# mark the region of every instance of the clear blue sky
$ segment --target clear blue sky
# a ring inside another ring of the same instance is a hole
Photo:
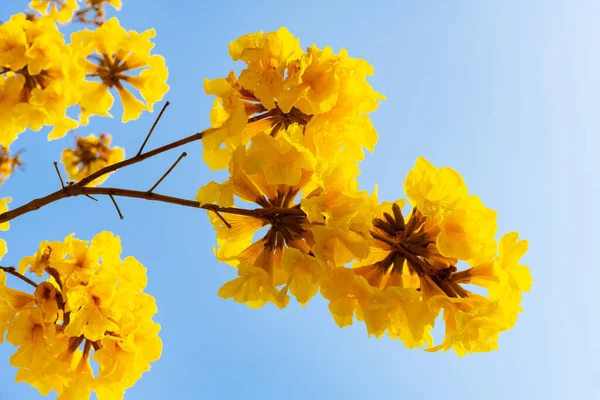
[[[121,236],[125,255],[134,255],[148,267],[148,292],[157,297],[164,349],[161,360],[126,394],[125,399],[365,399],[378,398],[461,399],[600,399],[597,292],[600,275],[598,262],[600,185],[600,38],[598,1],[395,1],[209,2],[187,0],[168,3],[163,1],[123,0],[122,24],[129,29],[157,28],[156,51],[166,57],[170,72],[168,98],[172,104],[150,142],[152,148],[206,127],[212,99],[203,94],[203,78],[224,77],[234,66],[227,53],[227,43],[248,32],[274,30],[283,25],[300,38],[303,47],[313,44],[348,48],[350,55],[367,59],[376,68],[371,83],[388,98],[372,118],[381,138],[375,151],[362,165],[361,185],[369,189],[378,182],[382,200],[401,198],[403,178],[418,156],[424,156],[437,165],[454,167],[463,175],[472,193],[478,194],[488,206],[499,211],[500,233],[516,230],[529,240],[530,250],[524,259],[534,275],[533,291],[524,296],[523,309],[516,327],[500,336],[500,351],[459,358],[452,353],[429,353],[407,349],[393,340],[368,338],[363,324],[340,330],[335,325],[323,300],[315,298],[304,309],[295,303],[282,311],[270,306],[255,311],[217,296],[218,287],[236,273],[213,258],[214,234],[203,211],[130,199],[119,200],[125,219],[121,222],[109,200],[96,204],[85,198],[68,199],[16,220],[4,235],[10,249],[2,264],[15,265],[22,256],[33,253],[42,239],[61,239],[72,231],[86,240],[105,228]],[[13,207],[59,188],[52,163],[73,138],[46,143],[46,132],[26,132],[12,147],[25,149],[26,173],[17,173],[0,190],[0,196],[13,196]],[[201,162],[199,143],[185,148],[189,155],[161,186],[159,192],[192,199],[201,185],[215,178]],[[180,154],[174,151],[110,177],[108,186],[147,189]],[[115,143],[134,153],[155,116],[145,114],[140,120],[125,125],[97,117],[79,133],[107,131],[113,133]],[[38,399],[36,390],[14,382],[15,370],[7,363],[13,347],[0,345],[0,400]],[[13,0],[0,3],[0,20],[25,7],[25,0]]]

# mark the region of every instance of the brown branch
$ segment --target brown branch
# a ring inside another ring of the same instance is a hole
[[[214,129],[207,129],[166,145],[133,157],[115,164],[110,165],[99,170],[78,182],[73,185],[80,187],[85,186],[99,177],[127,166],[135,164],[162,153],[184,145],[199,140],[201,140],[204,135],[212,131]],[[2,220],[2,215],[0,215],[0,220]]]
[[[38,286],[35,282],[21,274],[12,266],[10,267],[6,267],[0,266],[0,270],[1,270],[18,278],[29,284],[35,288]]]
[[[170,104],[170,103],[171,102],[167,101],[162,108],[154,122],[146,137],[139,150],[136,156],[138,156],[143,153],[142,152],[146,144],[163,114],[166,109]]]
[[[107,192],[96,193],[96,192],[87,190],[86,185],[103,175],[140,162],[162,153],[195,141],[201,140],[204,135],[212,131],[212,129],[208,129],[194,134],[187,137],[123,161],[103,168],[78,182],[48,195],[31,201],[21,206],[7,212],[0,214],[0,223],[6,222],[47,205],[63,198],[80,195],[107,194]],[[194,202],[193,207],[198,207],[198,203]]]
[[[63,179],[60,172],[56,161],[53,163],[57,174],[60,180],[62,188],[64,189],[65,187]]]
[[[243,209],[232,207],[223,207],[213,204],[206,204],[202,205],[197,201],[174,197],[151,192],[117,188],[89,187],[81,187],[75,184],[41,198],[35,199],[24,205],[4,213],[0,215],[0,223],[11,220],[22,215],[41,208],[62,199],[72,197],[83,195],[102,195],[135,198],[173,204],[195,208],[201,208],[209,211],[241,215],[257,218],[265,218],[275,214],[298,215],[305,215],[301,209],[276,207],[269,208],[247,209]]]
[[[153,191],[170,173],[177,165],[181,160],[183,158],[187,156],[187,152],[183,152],[180,156],[172,165],[161,177],[152,187],[148,192],[153,192]]]
[[[112,194],[109,194],[109,196],[111,199],[116,209],[121,220],[125,219],[121,212],[117,203]]]

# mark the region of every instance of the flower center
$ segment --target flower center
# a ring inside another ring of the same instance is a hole
[[[32,91],[37,88],[43,90],[49,86],[50,81],[52,78],[47,70],[42,70],[39,74],[35,75],[31,75],[28,71],[27,67],[25,67],[15,73],[22,76],[25,78],[25,83],[23,89],[21,93],[21,102],[28,102],[31,96]]]
[[[266,223],[271,225],[265,237],[265,248],[277,249],[281,249],[285,246],[292,247],[301,247],[305,250],[305,246],[298,246],[299,243],[304,243],[304,238],[309,230],[305,226],[308,222],[307,216],[300,214],[287,214],[284,209],[281,213],[272,214],[264,217]],[[277,191],[277,196],[271,200],[261,196],[255,201],[264,208],[270,208],[297,209],[298,205],[290,207],[291,202],[299,192],[299,188],[289,187],[286,189]]]
[[[395,203],[392,208],[393,214],[384,213],[383,218],[377,218],[373,220],[374,229],[371,233],[378,247],[389,250],[387,256],[381,261],[364,269],[357,268],[355,272],[371,279],[370,283],[375,283],[384,288],[390,285],[403,286],[401,277],[404,265],[408,266],[409,275],[418,275],[421,280],[427,279],[437,286],[449,297],[468,297],[468,292],[452,280],[452,276],[457,270],[455,265],[456,260],[444,257],[440,254],[435,246],[435,240],[439,230],[436,224],[415,208],[409,221],[405,223],[400,207]]]
[[[108,162],[108,154],[110,150],[106,144],[106,138],[104,134],[100,134],[98,142],[91,142],[79,137],[76,142],[77,147],[75,151],[75,156],[78,164],[83,169],[87,168],[95,161],[100,160]]]
[[[103,54],[102,56],[94,55],[88,57],[97,62],[96,71],[86,75],[89,77],[99,77],[104,85],[110,88],[114,87],[121,88],[121,80],[127,80],[127,76],[122,73],[133,68],[127,65],[127,62],[121,59],[115,55],[111,56],[107,54]]]

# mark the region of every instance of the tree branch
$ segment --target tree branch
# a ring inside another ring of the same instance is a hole
[[[166,109],[170,104],[170,103],[171,102],[167,101],[162,108],[160,112],[154,122],[146,137],[139,150],[136,156],[139,156],[142,152],[147,142],[161,118],[163,114]]]
[[[80,189],[86,188],[86,185],[103,175],[140,162],[157,155],[192,142],[197,141],[202,139],[204,135],[212,131],[212,129],[208,129],[201,132],[196,133],[187,137],[123,161],[103,168],[74,184],[66,186],[63,188],[42,198],[35,199],[21,206],[7,212],[0,214],[0,223],[6,222],[47,205],[63,198],[81,195],[89,196],[96,193],[93,191],[85,191]],[[108,193],[98,193],[102,195]]]
[[[121,220],[125,219],[124,218],[116,201],[113,196],[113,195],[108,194],[113,203],[116,209]]]
[[[183,158],[187,156],[187,152],[183,152],[180,156],[172,165],[161,177],[148,191],[149,192],[153,192],[154,189],[166,178],[177,165],[181,160]]]
[[[61,187],[64,189],[65,186],[64,183],[63,179],[60,172],[56,161],[53,162],[57,174],[59,178],[61,183]]]
[[[0,270],[1,270],[18,278],[29,284],[35,288],[38,286],[35,282],[21,274],[12,266],[10,267],[6,267],[0,266]]]
[[[100,195],[126,197],[142,199],[166,203],[195,208],[201,208],[209,211],[241,215],[257,218],[265,218],[275,214],[298,215],[305,215],[301,209],[295,208],[283,208],[279,207],[251,209],[243,209],[232,207],[223,207],[213,204],[206,204],[202,205],[197,201],[174,197],[151,192],[117,188],[91,187],[82,187],[75,184],[41,198],[35,199],[24,205],[4,213],[0,215],[0,223],[8,221],[62,199],[82,195]]]

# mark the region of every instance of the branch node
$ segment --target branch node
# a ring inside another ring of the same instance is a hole
[[[163,114],[166,109],[170,104],[170,103],[171,102],[167,101],[166,102],[163,106],[159,114],[153,124],[147,135],[138,152],[135,157],[139,157],[141,155],[144,148],[146,144]]]
[[[183,158],[187,156],[187,152],[183,152],[179,157],[172,165],[161,177],[148,191],[149,194],[153,192],[153,191],[170,173],[177,165],[181,160]]]
[[[121,212],[117,203],[112,194],[109,194],[109,196],[111,199],[116,209],[121,220],[125,219]]]
[[[58,164],[55,160],[53,163],[57,174],[60,180],[62,188],[64,189],[65,187],[65,185],[62,177],[57,164]]]

